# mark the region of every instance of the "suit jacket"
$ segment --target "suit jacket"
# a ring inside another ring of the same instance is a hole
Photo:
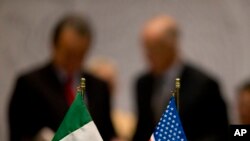
[[[184,67],[181,75],[180,102],[180,110],[179,112],[181,121],[188,140],[191,141],[225,141],[227,136],[227,132],[228,124],[227,114],[225,104],[222,99],[218,84],[212,79],[203,73],[196,69],[188,65],[184,65]],[[154,78],[151,73],[147,73],[139,78],[136,84],[136,91],[138,111],[138,123],[137,127],[136,132],[133,139],[135,141],[147,141],[150,137],[154,130],[155,126],[153,113],[151,104],[153,92]]]
[[[48,127],[55,131],[56,131],[63,119],[69,107],[65,98],[63,84],[61,84],[54,69],[52,64],[48,64],[48,65],[27,74],[20,76],[17,81],[12,98],[11,99],[9,109],[9,113],[10,135],[11,141],[31,140],[43,127]],[[93,120],[95,123],[100,133],[104,140],[109,140],[116,135],[115,134],[113,126],[111,122],[110,113],[110,95],[107,84],[91,75],[86,73],[82,75],[86,78],[86,95],[88,103],[88,108]]]

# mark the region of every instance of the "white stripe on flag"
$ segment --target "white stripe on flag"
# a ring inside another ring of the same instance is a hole
[[[93,121],[90,121],[90,122],[86,124],[82,127],[76,130],[68,135],[62,139],[60,140],[63,141],[103,141]]]
[[[155,141],[154,135],[152,134],[150,138],[150,141]]]

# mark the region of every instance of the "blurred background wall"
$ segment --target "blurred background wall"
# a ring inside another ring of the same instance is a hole
[[[96,37],[93,50],[91,52],[90,58],[94,56],[107,56],[115,60],[119,70],[119,74],[117,94],[114,98],[113,107],[122,111],[129,112],[136,112],[134,108],[133,89],[133,81],[139,71],[145,67],[139,41],[139,32],[146,19],[158,14],[169,14],[178,20],[182,28],[182,51],[184,59],[195,63],[206,71],[220,80],[224,98],[227,102],[228,108],[232,123],[237,123],[237,119],[235,107],[235,89],[238,84],[250,77],[250,16],[250,0],[188,0],[45,0],[41,1],[37,0],[0,0],[0,140],[5,141],[8,137],[7,115],[6,111],[12,89],[17,75],[47,60],[49,56],[50,45],[49,44],[49,37],[51,29],[60,16],[68,12],[77,11],[89,16],[92,20],[93,25],[96,33]]]

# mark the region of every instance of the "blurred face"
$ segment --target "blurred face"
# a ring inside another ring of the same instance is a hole
[[[170,25],[167,23],[153,23],[155,24],[151,25],[145,29],[143,41],[144,51],[145,49],[146,58],[150,67],[150,68],[155,75],[160,75],[166,71],[172,64],[175,61],[177,49],[177,30],[175,26],[176,25]]]
[[[95,72],[94,73],[103,80],[109,84],[110,89],[112,93],[115,91],[116,77],[117,74],[115,73],[117,73],[115,67],[109,64],[100,64],[99,68],[96,68]]]
[[[240,119],[242,124],[250,124],[250,91],[242,91],[239,97],[239,109]]]
[[[76,72],[80,71],[83,59],[87,52],[89,47],[90,42],[88,37],[80,35],[73,29],[69,27],[65,27],[62,32],[59,38],[53,53],[54,64],[59,68],[66,72],[69,76],[70,75]]]

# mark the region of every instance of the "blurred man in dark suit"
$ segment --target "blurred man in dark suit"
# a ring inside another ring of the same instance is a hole
[[[240,124],[250,124],[250,81],[249,81],[245,83],[240,87],[238,94],[238,102],[239,114]]]
[[[115,135],[112,123],[110,117],[110,93],[107,84],[91,75],[83,72],[81,67],[83,62],[90,47],[92,39],[92,33],[91,28],[88,22],[79,16],[73,15],[69,16],[65,17],[56,25],[52,38],[52,53],[51,60],[43,66],[40,67],[19,77],[17,81],[9,107],[9,121],[10,125],[11,141],[26,141],[33,140],[36,135],[44,128],[56,131],[63,119],[66,112],[74,99],[76,88],[78,85],[81,77],[86,77],[86,97],[85,99],[93,119],[98,129],[104,140],[111,140]]]
[[[216,81],[196,68],[183,62],[179,53],[179,29],[177,23],[171,17],[165,16],[160,16],[151,20],[145,25],[142,36],[145,55],[149,66],[149,71],[138,78],[136,85],[136,94],[138,113],[138,123],[134,139],[136,141],[144,141],[148,140],[168,103],[171,95],[170,91],[175,88],[175,79],[179,76],[181,80],[180,97],[180,107],[179,111],[184,130],[189,141],[224,141],[226,135],[228,123],[227,114],[225,104],[222,99],[219,87]]]

